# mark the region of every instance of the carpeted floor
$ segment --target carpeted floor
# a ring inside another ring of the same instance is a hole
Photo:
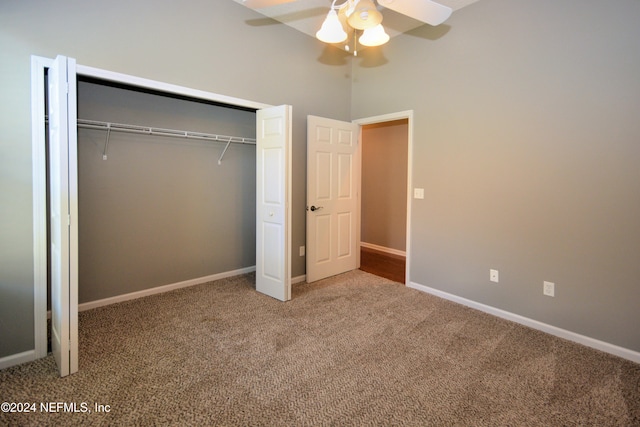
[[[36,412],[22,414],[0,413],[0,425],[168,425],[317,426],[321,425],[498,426],[640,426],[640,365],[635,364],[405,287],[359,270],[312,284],[294,285],[293,300],[284,304],[255,292],[253,275],[245,275],[80,313],[80,371],[69,377],[58,379],[52,357],[0,371],[0,402],[36,402]],[[82,413],[43,413],[40,402],[74,402]],[[95,412],[95,404],[108,406],[109,412]]]

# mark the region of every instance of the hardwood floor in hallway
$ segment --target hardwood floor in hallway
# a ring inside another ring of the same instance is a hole
[[[361,247],[361,263],[360,270],[404,284],[405,282],[405,275],[406,261],[404,256],[387,253],[368,248]]]

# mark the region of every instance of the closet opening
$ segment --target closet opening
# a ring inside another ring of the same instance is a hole
[[[292,106],[276,106],[80,65],[73,59],[59,54],[55,59],[31,56],[34,267],[34,351],[23,359],[46,357],[47,353],[47,282],[51,283],[51,307],[53,352],[60,375],[65,376],[78,370],[78,311],[255,271],[255,290],[284,302],[291,298],[291,158]],[[101,268],[113,256],[120,257],[135,277],[127,277],[129,284],[111,283],[106,287],[92,287],[93,296],[79,295],[79,258],[92,261]],[[90,217],[102,219],[102,230],[113,223],[127,226],[129,231],[97,241],[111,244],[111,256],[79,256],[79,223]],[[95,96],[86,97],[84,85],[95,93],[109,89],[123,89],[135,95],[125,102],[113,102],[116,97],[112,92],[98,102]],[[212,156],[202,151],[220,142],[219,135],[236,135],[224,141],[224,148],[216,158],[217,170],[212,172]],[[79,190],[78,179],[86,180],[84,170],[97,184],[94,191]],[[220,130],[225,126],[252,132],[255,137],[255,148],[248,144],[243,133]],[[93,128],[97,120],[78,118],[78,104],[82,113],[100,113],[100,129]],[[151,260],[164,264],[144,276],[139,267]],[[141,242],[144,234],[153,242],[133,247],[126,258],[115,252]],[[135,116],[149,121],[143,125],[136,123],[137,132],[120,132],[121,127],[129,128]],[[116,143],[111,133],[132,138],[131,144]],[[155,152],[141,149],[149,143],[149,138],[157,140]],[[177,101],[189,101],[179,110],[166,106]],[[105,204],[91,212],[91,197]],[[206,228],[193,227],[199,218],[209,222]],[[217,109],[217,116],[202,112],[203,107]],[[49,109],[50,127],[46,129],[45,103]],[[221,271],[193,278],[199,271]],[[116,183],[99,179],[109,175],[116,177]],[[234,173],[220,172],[229,162]],[[90,154],[100,152],[101,166]],[[91,158],[89,165],[77,165],[85,157]],[[239,153],[248,151],[253,164]],[[204,192],[197,192],[205,183],[212,183]],[[195,254],[186,263],[184,252]],[[163,99],[140,100],[141,95]],[[106,138],[90,134],[106,131]],[[125,215],[104,215],[107,210]],[[211,210],[200,210],[204,201]],[[123,156],[123,146],[131,147]],[[206,169],[195,167],[205,162]],[[241,231],[232,236],[228,230]],[[123,235],[128,241],[115,240]],[[194,248],[186,244],[200,242]]]
[[[205,282],[220,275],[233,275],[256,271],[256,109],[231,105],[78,75],[77,90],[78,134],[78,311],[112,303],[194,281]],[[50,248],[47,252],[47,310],[51,309]],[[48,128],[45,135],[48,166]],[[47,189],[47,212],[50,197]]]
[[[256,158],[255,144],[235,143],[227,145],[226,136],[256,141],[256,115],[253,109],[234,107],[210,101],[134,87],[80,76],[78,80],[78,116],[79,308],[87,303],[231,271],[243,271],[255,266]],[[141,133],[87,128],[81,124],[91,121],[155,128],[155,132]],[[219,141],[193,138],[197,134],[222,137]],[[176,135],[156,129],[179,131]]]

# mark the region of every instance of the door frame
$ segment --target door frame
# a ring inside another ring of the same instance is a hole
[[[406,196],[407,204],[406,227],[405,287],[411,283],[410,277],[411,251],[411,225],[412,199],[413,143],[413,119],[414,113],[412,109],[403,111],[353,120],[352,122],[358,124],[360,128],[358,154],[358,158],[361,163],[362,159],[362,148],[363,144],[362,135],[362,126],[400,120],[407,119],[408,134],[407,137],[407,181]],[[360,167],[359,186],[358,192],[359,196],[359,206],[358,231],[360,229],[361,223],[362,177],[361,175],[362,167]],[[360,265],[360,252],[361,248],[360,241],[360,230],[358,235],[358,268]]]
[[[46,69],[50,67],[53,61],[49,58],[31,55],[31,100],[33,208],[34,302],[34,351],[21,354],[19,359],[14,360],[19,364],[47,356],[47,288],[48,250],[47,227],[48,216],[46,199],[47,195],[47,169],[45,136],[45,89],[44,80]],[[179,95],[258,110],[272,106],[272,105],[162,82],[77,64],[76,69],[77,75],[134,86],[170,94]]]

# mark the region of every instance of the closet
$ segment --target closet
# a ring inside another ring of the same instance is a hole
[[[35,354],[41,358],[47,355],[47,296],[50,295],[52,351],[61,377],[78,371],[78,310],[86,309],[255,270],[256,291],[285,302],[291,298],[291,158],[292,106],[275,106],[80,65],[74,59],[59,54],[55,59],[32,57],[32,119],[34,210],[34,323]],[[246,141],[255,138],[255,148]]]
[[[245,269],[256,265],[256,110],[143,89],[81,76],[78,81],[78,266],[78,300],[81,304],[226,272]]]

